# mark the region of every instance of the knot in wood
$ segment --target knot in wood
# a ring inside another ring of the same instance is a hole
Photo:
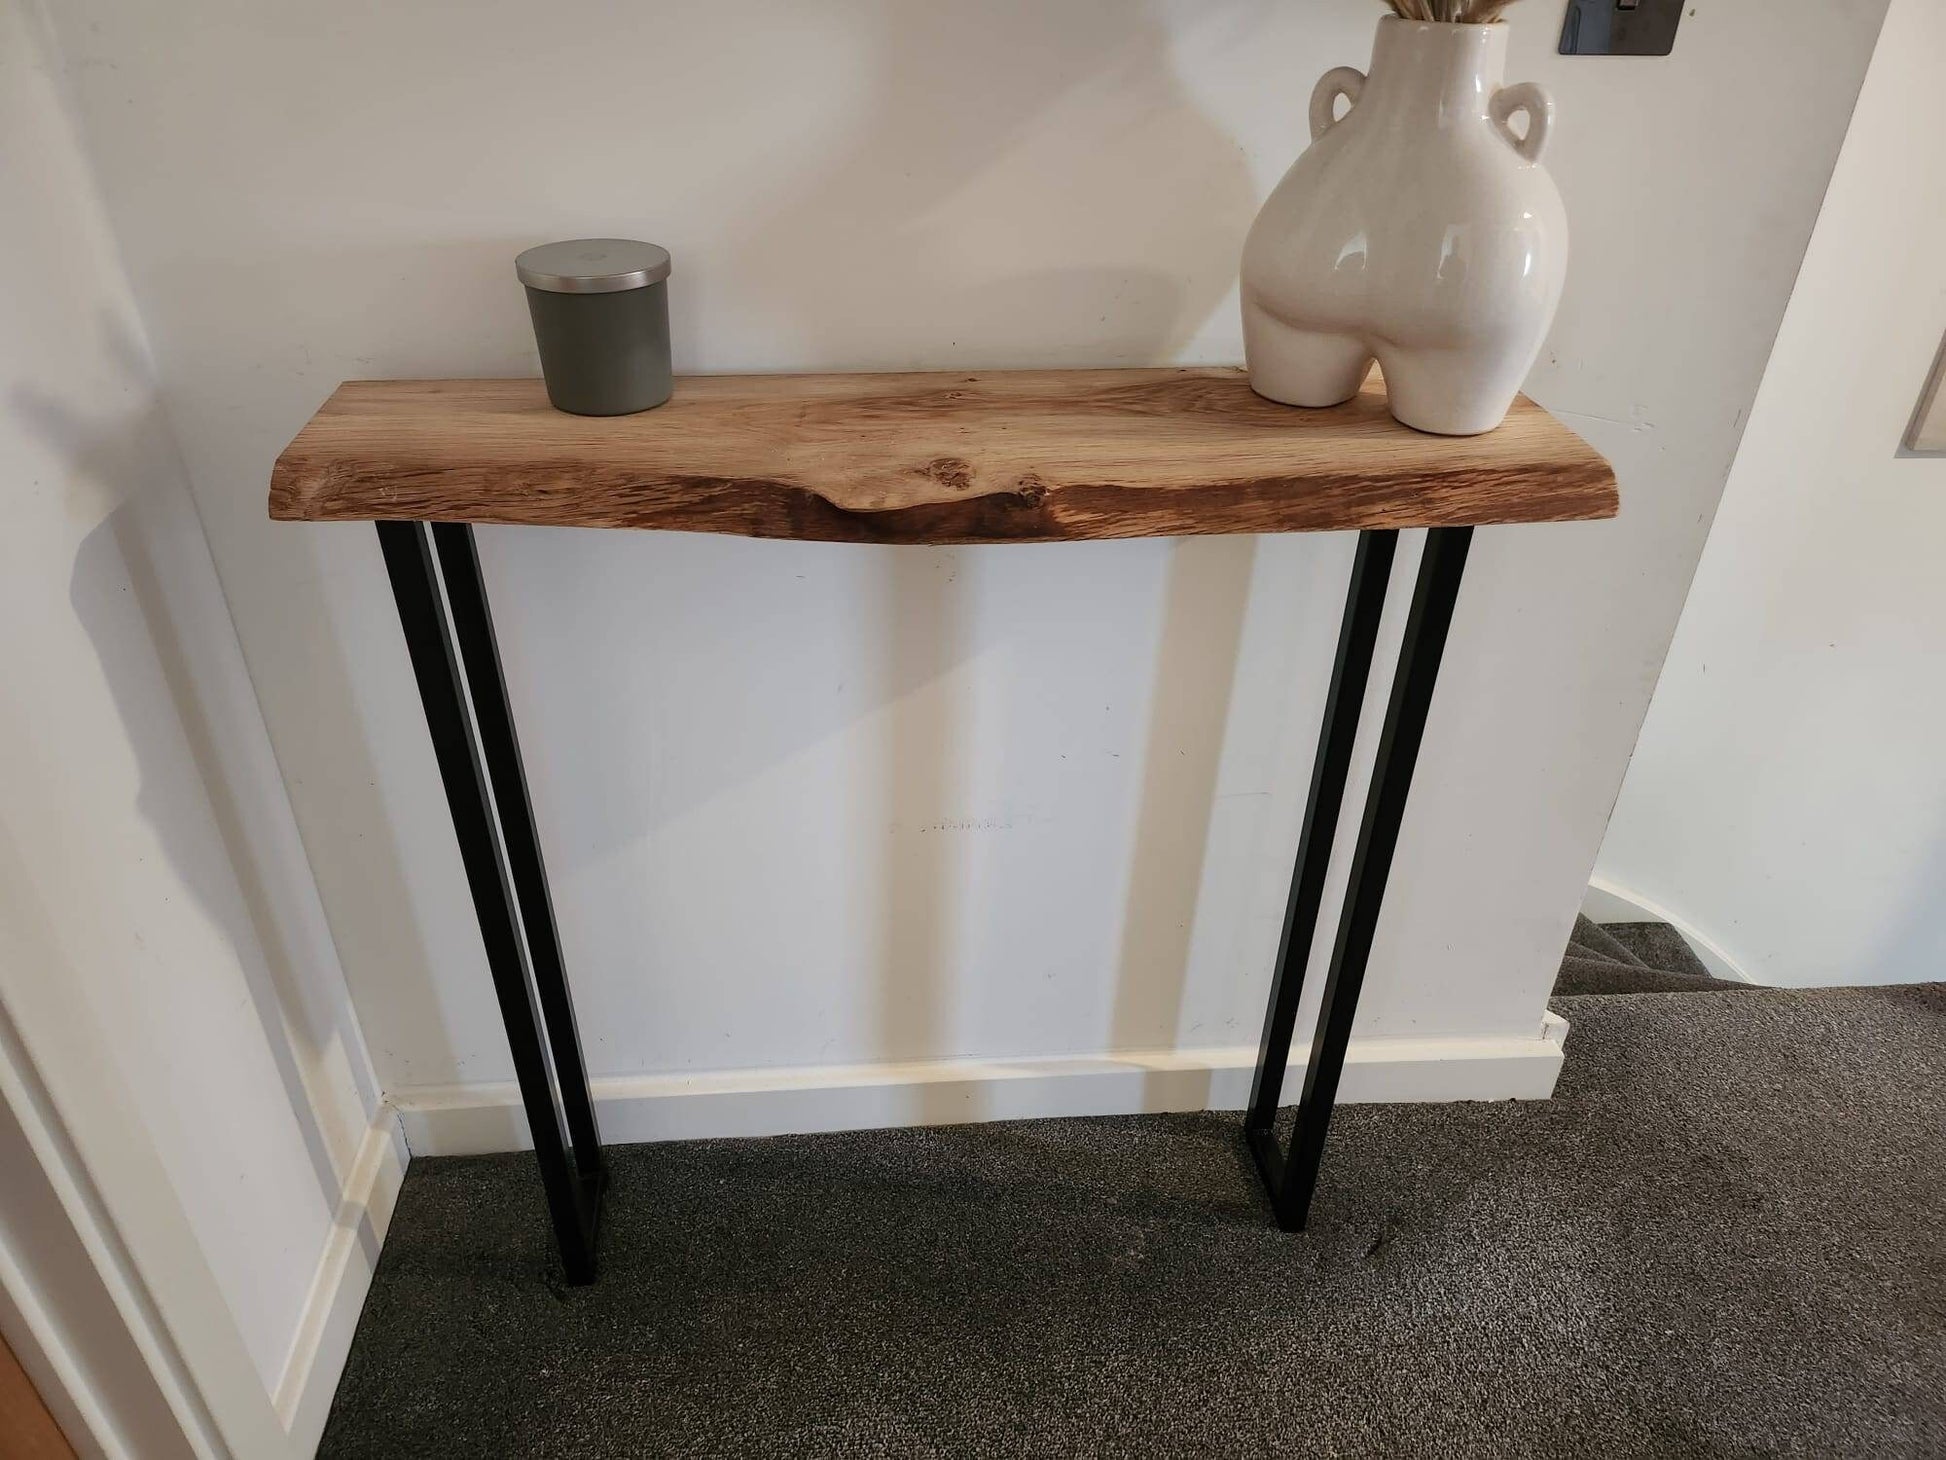
[[[973,478],[972,466],[965,459],[956,457],[940,457],[929,461],[924,468],[924,474],[953,491],[965,491],[971,489]]]

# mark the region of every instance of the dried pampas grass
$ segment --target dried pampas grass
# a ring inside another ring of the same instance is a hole
[[[1483,24],[1501,21],[1505,10],[1514,0],[1384,0],[1397,15],[1408,20],[1441,23]]]

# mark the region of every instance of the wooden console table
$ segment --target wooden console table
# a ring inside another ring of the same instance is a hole
[[[1413,770],[1474,526],[1613,517],[1619,504],[1613,472],[1593,449],[1524,397],[1498,432],[1458,440],[1421,435],[1391,420],[1377,374],[1354,402],[1321,412],[1292,409],[1257,398],[1234,368],[688,377],[667,406],[634,416],[587,419],[553,412],[538,380],[347,382],[277,459],[269,499],[273,519],[376,522],[461,850],[568,1280],[591,1282],[605,1167],[537,836],[472,532],[473,523],[702,531],[774,538],[898,544],[1037,542],[1218,533],[1357,530],[1359,534],[1244,1132],[1284,1229],[1301,1230],[1308,1211]],[[1359,831],[1290,1146],[1280,1149],[1272,1130],[1397,541],[1403,528],[1429,528]]]

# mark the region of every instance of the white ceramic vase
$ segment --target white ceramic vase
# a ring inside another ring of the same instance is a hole
[[[1552,99],[1533,82],[1503,87],[1507,26],[1440,24],[1386,17],[1380,21],[1369,76],[1346,66],[1320,79],[1309,107],[1313,143],[1287,173],[1256,218],[1245,247],[1240,278],[1246,357],[1252,387],[1272,400],[1309,408],[1336,405],[1356,395],[1375,357],[1382,368],[1394,417],[1418,430],[1458,436],[1490,431],[1503,420],[1549,329],[1564,281],[1568,236],[1560,194],[1541,164],[1553,117]],[[1334,119],[1339,96],[1351,102],[1346,116]],[[1511,124],[1525,112],[1524,133]]]

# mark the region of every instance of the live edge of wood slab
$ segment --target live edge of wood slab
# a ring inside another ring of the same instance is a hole
[[[1283,407],[1255,395],[1237,368],[1167,368],[683,377],[668,405],[637,415],[588,419],[552,411],[539,380],[361,381],[342,384],[276,461],[269,514],[283,520],[406,520],[701,531],[771,538],[906,543],[972,543],[1522,523],[1613,517],[1619,502],[1610,466],[1573,432],[1523,396],[1499,430],[1470,439],[1422,435],[1391,420],[1377,372],[1354,401],[1322,411]]]

